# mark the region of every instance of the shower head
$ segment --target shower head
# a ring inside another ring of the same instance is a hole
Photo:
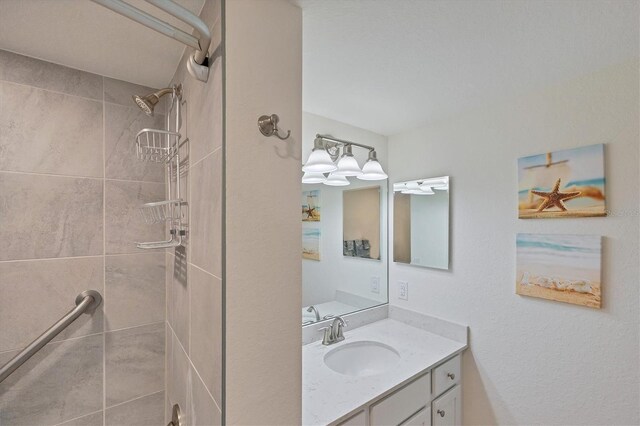
[[[175,88],[166,88],[145,96],[141,96],[137,95],[131,96],[139,108],[143,110],[148,116],[153,116],[153,112],[156,105],[159,101],[161,97],[167,94],[174,92]]]

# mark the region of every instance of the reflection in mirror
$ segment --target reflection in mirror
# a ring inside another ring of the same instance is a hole
[[[387,188],[386,181],[378,183],[350,179],[349,187],[339,187],[320,184],[303,184],[302,213],[303,252],[302,256],[303,296],[302,325],[309,324],[336,316],[387,303]]]
[[[419,266],[441,269],[449,269],[449,202],[450,188],[448,175],[436,178],[420,179],[411,181],[395,183],[393,189],[394,226],[393,231],[394,261]]]
[[[380,186],[343,191],[343,256],[366,258],[380,260]]]

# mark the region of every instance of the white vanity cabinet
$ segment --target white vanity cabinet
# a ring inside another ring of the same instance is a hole
[[[428,405],[431,399],[431,373],[426,373],[405,386],[389,395],[380,401],[370,406],[370,419],[369,424],[372,426],[377,426],[398,425]]]
[[[462,425],[461,412],[461,387],[460,380],[461,372],[460,355],[458,354],[416,378],[404,386],[381,399],[368,405],[364,410],[351,417],[347,420],[337,424],[337,426],[357,425],[380,426],[453,426]]]
[[[432,406],[433,422],[433,426],[452,426],[461,424],[461,390],[459,385],[457,385],[441,396],[433,401]]]

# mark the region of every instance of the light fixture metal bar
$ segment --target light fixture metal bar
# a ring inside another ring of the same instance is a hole
[[[356,146],[367,149],[374,152],[375,148],[374,147],[362,144],[336,138],[333,137],[328,135],[316,134],[316,138],[343,145],[351,145]]]

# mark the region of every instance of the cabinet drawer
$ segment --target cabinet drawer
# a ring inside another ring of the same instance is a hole
[[[402,426],[431,426],[431,408],[428,406],[421,410],[402,424]]]
[[[381,426],[398,425],[425,406],[429,403],[431,396],[430,387],[430,372],[416,379],[404,387],[390,395],[381,401],[371,406],[370,413],[370,424],[373,426]]]
[[[453,386],[459,383],[461,367],[460,362],[460,355],[458,355],[441,365],[437,367],[433,370],[433,391],[435,396],[437,396]]]
[[[336,426],[366,426],[366,421],[365,414],[364,410],[355,415],[340,423]]]
[[[457,426],[462,424],[461,413],[461,393],[460,386],[456,386],[432,402],[432,415],[433,419],[432,424],[434,426]]]

